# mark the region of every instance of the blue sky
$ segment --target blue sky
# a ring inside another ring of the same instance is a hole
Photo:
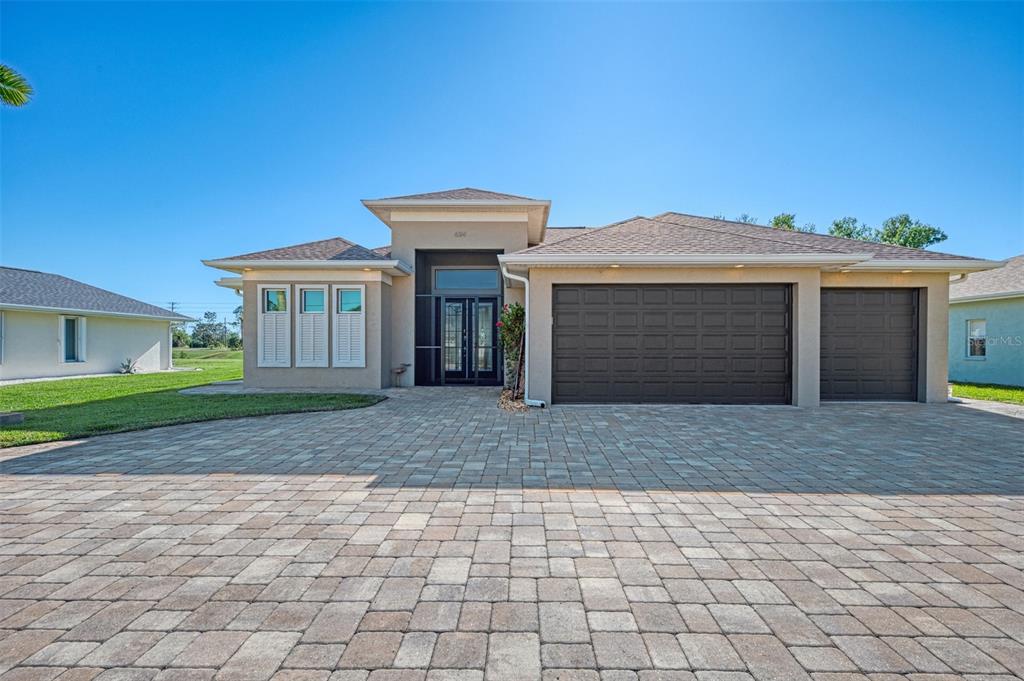
[[[358,203],[362,199],[470,185],[553,200],[551,225],[599,224],[667,210],[732,217],[745,212],[765,220],[783,210],[824,229],[834,218],[850,214],[873,225],[900,211],[944,228],[951,236],[938,250],[998,259],[1024,250],[1024,3],[619,4],[1,3],[0,58],[28,76],[38,93],[28,108],[2,111],[0,146],[0,262],[56,272],[157,304],[178,301],[186,313],[229,312],[237,299],[210,282],[219,275],[198,260],[340,235],[372,247],[388,242],[388,230]]]

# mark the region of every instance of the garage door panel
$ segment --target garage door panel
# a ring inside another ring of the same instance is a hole
[[[790,286],[781,285],[679,285],[555,286],[553,318],[554,352],[554,402],[654,402],[789,403],[790,390]],[[585,335],[572,326],[578,318],[587,320]],[[573,353],[584,356],[581,362],[566,362],[563,355]],[[575,341],[562,342],[562,336],[575,336]],[[601,358],[591,364],[590,356]]]
[[[919,292],[915,289],[825,289],[821,293],[821,399],[827,400],[917,400],[918,306]]]
[[[634,306],[638,304],[639,300],[639,292],[634,288],[619,288],[611,289],[611,300],[614,305],[629,305]]]
[[[674,287],[669,289],[670,293],[670,302],[672,306],[696,305],[698,301],[698,292],[696,288],[692,287]]]

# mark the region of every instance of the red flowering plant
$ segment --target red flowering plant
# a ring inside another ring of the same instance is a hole
[[[516,386],[521,364],[520,360],[522,352],[525,321],[525,309],[519,302],[503,305],[499,320],[496,324],[500,342],[504,352],[505,364],[505,386],[511,388]]]

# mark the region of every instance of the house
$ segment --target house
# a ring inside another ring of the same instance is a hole
[[[138,372],[171,369],[171,328],[174,323],[191,321],[188,317],[55,274],[0,266],[0,380],[71,376],[117,372],[125,359],[135,360]]]
[[[950,285],[949,366],[949,379],[956,382],[980,383],[1024,386],[1024,254],[1006,260],[1005,266],[999,269],[971,274]]]
[[[739,403],[817,405],[820,400],[946,400],[949,275],[984,270],[998,263],[960,256],[795,232],[670,212],[653,217],[635,217],[598,228],[549,228],[550,201],[467,188],[362,201],[391,231],[391,246],[369,249],[339,237],[203,262],[236,275],[217,282],[244,294],[245,383],[265,387],[378,388],[395,385],[500,385],[503,358],[494,329],[502,304],[518,300],[526,306],[526,384],[530,403]]]

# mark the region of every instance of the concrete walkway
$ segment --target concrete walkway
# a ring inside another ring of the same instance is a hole
[[[325,680],[452,679],[722,680],[999,679],[1024,675],[1024,421],[1009,409],[960,405],[829,405],[815,411],[786,407],[557,407],[514,415],[495,409],[493,389],[406,389],[370,409],[208,422],[0,452],[0,675],[0,680],[231,679]]]

